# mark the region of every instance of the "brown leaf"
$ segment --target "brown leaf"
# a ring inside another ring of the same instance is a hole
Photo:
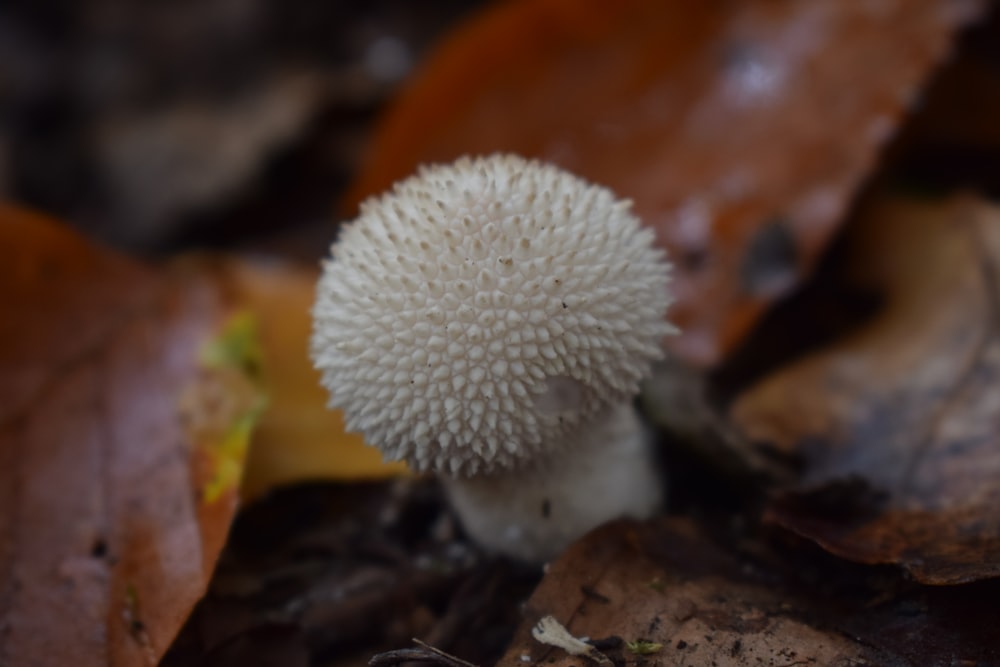
[[[910,2],[703,2],[522,0],[493,6],[442,44],[382,123],[367,164],[348,200],[353,207],[362,197],[382,191],[421,162],[450,160],[462,154],[504,150],[545,158],[634,199],[636,212],[657,234],[678,264],[674,289],[678,301],[669,314],[684,332],[670,343],[681,359],[700,365],[715,363],[738,343],[767,305],[796,285],[808,272],[839,221],[853,191],[872,166],[878,149],[890,136],[930,68],[946,54],[952,32],[978,14],[983,5],[975,0],[921,0]]]
[[[1000,448],[996,426],[1000,404],[1000,310],[997,264],[1000,259],[1000,209],[972,199],[956,199],[936,204],[921,201],[881,200],[867,206],[851,236],[848,262],[858,283],[880,291],[887,302],[878,317],[853,335],[768,378],[741,397],[732,410],[736,423],[748,437],[801,455],[806,466],[801,487],[774,505],[770,517],[840,556],[868,563],[900,563],[922,582],[944,584],[1000,576]]]
[[[0,319],[0,377],[0,423],[6,424],[35,401],[37,395],[63,368],[101,343],[118,323],[143,304],[156,281],[151,272],[131,261],[93,247],[44,218],[0,204],[0,246],[4,259],[0,266],[0,278],[5,316]],[[72,323],[71,331],[64,328],[67,322]]]
[[[807,560],[784,560],[764,542],[756,543],[754,558],[720,546],[685,519],[662,519],[644,524],[618,523],[601,528],[574,545],[553,565],[528,602],[524,621],[498,667],[522,667],[526,665],[579,666],[584,660],[535,641],[530,632],[539,618],[551,614],[576,637],[585,637],[616,664],[713,665],[718,667],[754,665],[838,665],[983,664],[1000,654],[994,630],[998,618],[991,602],[997,587],[954,589],[941,595],[888,578],[871,588],[852,572],[828,571]]]
[[[220,357],[213,350],[231,351],[230,307],[211,283],[190,274],[157,275],[149,269],[92,246],[50,220],[7,207],[0,209],[0,544],[0,665],[153,665],[163,653],[196,601],[203,593],[236,506],[236,489],[248,432],[261,397],[237,360]]]

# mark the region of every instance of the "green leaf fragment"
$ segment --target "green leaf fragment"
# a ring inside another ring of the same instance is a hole
[[[629,651],[637,655],[649,655],[657,653],[663,648],[663,644],[659,643],[640,639],[635,641],[626,641],[626,646]]]
[[[255,316],[250,311],[240,311],[228,319],[218,336],[207,342],[200,351],[199,362],[204,369],[217,372],[223,377],[241,376],[246,382],[230,382],[231,392],[252,394],[238,401],[239,409],[231,418],[219,439],[201,443],[212,459],[211,475],[202,487],[202,500],[207,503],[213,503],[240,483],[247,451],[253,430],[267,405],[267,400],[262,387],[262,367],[263,355]]]

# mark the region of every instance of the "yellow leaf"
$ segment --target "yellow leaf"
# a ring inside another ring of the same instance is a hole
[[[318,271],[283,262],[245,261],[232,260],[223,265],[225,277],[246,309],[254,313],[260,341],[264,383],[270,402],[254,430],[242,488],[244,498],[256,497],[278,485],[313,479],[383,479],[406,471],[405,465],[398,463],[384,463],[377,449],[366,446],[361,435],[345,433],[341,413],[326,407],[328,397],[308,356],[308,344],[311,327],[311,310]]]
[[[239,487],[251,434],[267,403],[260,380],[261,355],[255,318],[250,312],[241,311],[228,318],[218,335],[203,345],[199,353],[199,370],[197,379],[185,389],[180,398],[180,409],[195,447],[199,466],[202,471],[200,491],[202,501],[211,505]]]

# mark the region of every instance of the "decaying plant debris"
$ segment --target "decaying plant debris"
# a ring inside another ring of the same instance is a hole
[[[433,18],[394,0],[375,2],[385,17],[346,8],[268,10],[203,0],[173,16],[126,12],[113,0],[45,16],[15,2],[0,10],[0,51],[15,105],[0,124],[0,192],[67,217],[92,234],[156,251],[237,240],[281,262],[232,256],[142,261],[104,250],[16,206],[0,206],[0,574],[0,663],[153,665],[575,665],[1000,665],[1000,520],[996,429],[1000,400],[996,383],[1000,172],[1000,20],[991,4],[974,0],[688,3],[521,0],[495,4],[460,26],[403,85],[364,153],[361,136],[419,47],[431,41]],[[638,404],[659,431],[658,452],[670,477],[668,514],[644,523],[613,522],[577,542],[544,569],[488,557],[463,535],[435,482],[383,466],[329,415],[306,356],[308,315],[318,260],[337,231],[327,218],[337,191],[353,179],[342,208],[410,171],[416,162],[498,149],[544,157],[628,195],[678,265],[680,339]],[[121,17],[141,18],[142,57],[128,58],[129,39],[102,52],[100,35],[128,34]],[[247,439],[258,424],[244,508],[232,519]],[[328,25],[362,36],[316,65]],[[198,42],[175,62],[157,50],[186,35]],[[225,57],[186,78],[181,66],[214,50]],[[561,640],[541,643],[532,631],[547,617]]]

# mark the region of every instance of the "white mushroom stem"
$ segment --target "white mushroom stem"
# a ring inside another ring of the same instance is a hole
[[[552,558],[585,533],[606,521],[623,517],[642,519],[652,516],[662,507],[665,485],[658,473],[650,432],[641,421],[631,403],[612,408],[584,426],[572,440],[568,449],[531,469],[465,478],[442,478],[453,506],[468,534],[487,549],[529,561],[542,562]]]

